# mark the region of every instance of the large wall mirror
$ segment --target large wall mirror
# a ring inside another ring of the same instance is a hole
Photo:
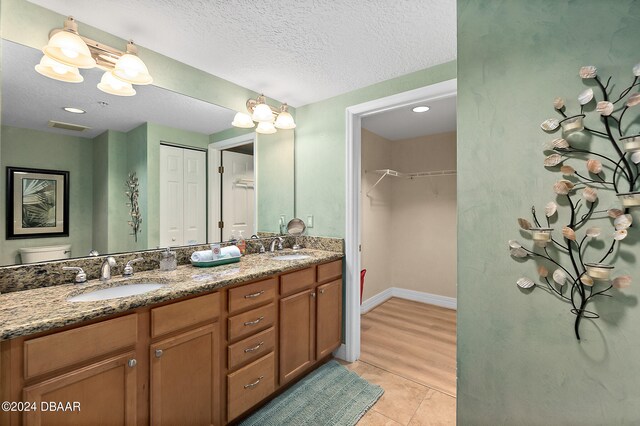
[[[155,86],[135,86],[137,94],[128,98],[100,92],[96,86],[104,72],[98,69],[81,70],[85,82],[75,84],[60,82],[40,75],[33,69],[42,56],[41,51],[2,39],[2,112],[0,148],[0,198],[7,200],[8,171],[17,169],[48,170],[69,172],[68,236],[43,237],[28,235],[8,236],[8,201],[0,209],[0,266],[25,263],[19,251],[24,248],[70,245],[70,257],[85,257],[93,250],[105,254],[220,241],[230,235],[219,229],[217,220],[243,228],[246,239],[256,232],[278,232],[280,217],[290,220],[294,215],[294,148],[293,131],[280,131],[274,135],[240,134],[230,128],[235,111]],[[139,185],[138,205],[141,217],[140,232],[133,234],[126,182],[134,171]],[[26,192],[12,202],[12,212],[26,207],[22,204],[38,202],[43,193],[27,194],[32,190],[24,186]],[[227,170],[234,169],[227,182],[215,174],[220,161]],[[229,139],[246,138],[245,145],[216,149]],[[64,107],[80,108],[84,113],[65,112]],[[51,205],[44,203],[36,206],[45,212]],[[235,163],[247,165],[246,170],[238,170]],[[70,125],[84,127],[84,130],[69,129]],[[176,199],[185,205],[177,209]],[[204,191],[199,196],[197,186]],[[194,179],[200,179],[194,187]]]

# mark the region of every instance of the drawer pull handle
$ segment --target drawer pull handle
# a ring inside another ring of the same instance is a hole
[[[264,342],[265,341],[261,342],[257,345],[251,348],[248,348],[243,351],[246,353],[248,353],[253,352],[259,349],[264,345]]]
[[[255,298],[261,296],[263,293],[264,295],[264,290],[262,290],[260,291],[255,293],[249,294],[244,296],[245,299]]]
[[[137,360],[135,359],[132,359],[128,360],[128,366],[131,368],[135,367],[137,364]]]
[[[156,349],[155,352],[155,357],[158,358],[162,357],[163,353],[163,350],[159,349]]]
[[[244,386],[245,389],[252,388],[258,385],[260,382],[264,377],[265,376],[260,376],[255,382],[245,385]]]
[[[244,322],[244,326],[252,326],[257,324],[261,322],[264,318],[264,316],[260,316],[259,318],[253,321]]]

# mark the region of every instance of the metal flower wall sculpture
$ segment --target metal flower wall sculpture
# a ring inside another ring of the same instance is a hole
[[[599,318],[598,314],[586,308],[595,297],[612,296],[608,292],[614,287],[619,289],[629,287],[631,283],[630,275],[613,276],[614,266],[609,263],[632,228],[632,217],[629,213],[630,209],[640,207],[640,134],[629,134],[632,122],[638,123],[637,107],[640,103],[640,93],[632,92],[640,83],[640,63],[633,68],[633,81],[616,96],[610,77],[605,82],[598,75],[595,66],[583,66],[578,73],[584,81],[593,80],[598,96],[590,86],[579,94],[580,114],[568,115],[563,98],[555,98],[553,106],[562,119],[546,119],[540,127],[549,134],[562,128],[562,138],[553,139],[545,145],[546,156],[544,166],[564,175],[552,186],[557,198],[545,205],[543,218],[537,214],[534,206],[531,210],[533,222],[523,218],[517,219],[520,228],[531,234],[534,246],[531,251],[514,240],[509,241],[510,255],[516,258],[534,258],[539,261],[538,270],[540,284],[526,277],[517,280],[517,285],[524,289],[540,286],[570,305],[575,318],[574,328],[576,337],[580,340],[580,323],[582,318]],[[598,190],[616,192],[620,205],[599,210]],[[559,221],[558,215],[559,204],[568,207],[569,220],[555,237],[551,221]],[[587,111],[599,115],[599,128],[588,128],[584,122]],[[608,216],[613,229],[606,231],[590,224],[595,220],[607,220]],[[593,145],[603,149],[590,148],[589,139],[593,139]],[[604,240],[604,244],[594,244],[597,239]],[[632,112],[637,113],[633,120],[629,117]],[[570,159],[577,169],[568,164]]]
[[[139,181],[135,172],[130,172],[125,183],[126,190],[125,195],[129,201],[125,204],[131,208],[129,212],[131,219],[128,223],[131,227],[135,242],[137,243],[138,239],[138,233],[142,232],[141,226],[142,220],[138,201],[139,195]]]

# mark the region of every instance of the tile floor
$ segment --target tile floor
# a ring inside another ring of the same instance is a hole
[[[358,423],[358,426],[388,426],[407,425],[411,426],[426,425],[433,426],[456,425],[456,398],[425,386],[361,361],[357,361],[350,364],[342,362],[345,366],[358,374],[369,382],[380,385],[385,391],[383,395]]]

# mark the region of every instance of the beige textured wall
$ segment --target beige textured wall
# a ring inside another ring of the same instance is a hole
[[[407,140],[390,141],[363,129],[362,138],[362,267],[368,270],[364,295],[364,301],[390,287],[396,287],[456,298],[456,176],[427,177],[410,180],[391,177],[386,177],[367,198],[365,194],[380,176],[363,171],[390,168],[404,173],[449,169],[456,169],[456,133],[452,132]]]
[[[391,265],[392,286],[456,298],[456,175],[451,176],[425,177],[408,180],[395,178],[392,183],[392,210],[391,239],[393,255]],[[392,169],[403,172],[414,172],[456,169],[456,132],[392,142]]]
[[[391,280],[390,243],[391,231],[391,182],[387,176],[367,197],[366,193],[381,176],[369,171],[390,168],[391,158],[391,142],[365,129],[362,129],[362,168],[361,202],[362,208],[361,216],[362,238],[361,267],[367,270],[363,301],[387,289]]]

